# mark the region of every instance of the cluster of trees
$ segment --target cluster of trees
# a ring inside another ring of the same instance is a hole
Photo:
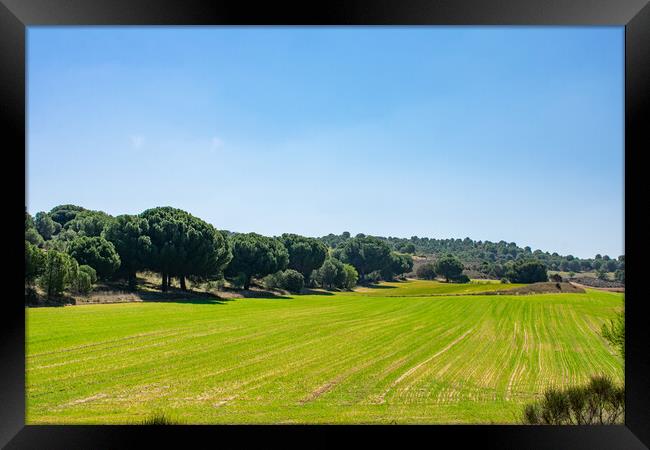
[[[87,294],[92,289],[92,285],[97,281],[96,271],[88,265],[80,265],[75,258],[66,253],[55,250],[46,251],[27,241],[25,241],[25,284],[28,298],[34,298],[34,288],[37,283],[43,290],[48,299],[59,297],[66,289],[81,294]]]
[[[464,266],[462,262],[451,254],[447,254],[437,260],[433,263],[429,262],[418,266],[416,270],[416,277],[422,279],[432,280],[438,277],[444,277],[447,282],[458,282],[462,283],[470,281],[467,275],[463,274]],[[548,281],[547,268],[542,262],[534,259],[527,260],[519,260],[505,264],[502,271],[494,277],[514,283],[533,283],[537,282]]]
[[[469,238],[461,239],[434,239],[414,236],[409,239],[393,237],[375,237],[387,244],[392,251],[410,254],[431,255],[443,255],[450,254],[461,260],[467,269],[475,270],[491,277],[499,279],[505,276],[505,265],[509,262],[534,259],[540,261],[550,270],[572,272],[600,271],[613,272],[620,270],[619,279],[624,279],[624,254],[615,259],[607,255],[596,254],[594,258],[581,259],[570,255],[563,256],[556,253],[544,252],[540,250],[533,250],[529,247],[519,247],[516,243],[503,241],[496,242],[486,241],[474,241]],[[340,235],[331,234],[318,238],[331,248],[337,248],[352,238],[349,232],[345,232]]]
[[[60,205],[48,212],[38,212],[33,219],[26,211],[25,221],[26,259],[36,249],[47,259],[51,257],[59,272],[65,273],[72,261],[78,265],[92,267],[98,280],[125,279],[132,290],[136,287],[136,272],[149,269],[161,274],[161,290],[167,291],[173,278],[177,279],[182,290],[187,289],[186,279],[197,281],[216,280],[226,278],[236,285],[246,289],[250,287],[252,280],[266,278],[264,284],[297,292],[306,284],[331,288],[352,288],[357,282],[391,279],[412,270],[413,261],[410,255],[393,251],[386,243],[376,238],[361,236],[347,240],[344,245],[332,250],[319,239],[290,234],[274,237],[263,236],[255,233],[234,233],[217,230],[213,226],[183,210],[169,207],[150,208],[138,215],[111,216],[101,211],[88,210],[77,205]],[[56,295],[73,286],[72,275],[68,277],[51,292]],[[42,278],[42,260],[34,258],[38,278]],[[26,286],[34,280],[26,275]]]
[[[457,258],[450,254],[448,254],[438,259],[435,263],[426,263],[419,266],[416,271],[416,276],[421,279],[431,280],[435,279],[439,276],[444,277],[447,282],[465,283],[469,282],[469,278],[463,273],[464,267],[462,262]]]

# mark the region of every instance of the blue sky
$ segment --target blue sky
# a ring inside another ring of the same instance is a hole
[[[345,231],[387,236],[421,236],[515,242],[522,246],[585,257],[599,253],[617,256],[623,253],[624,167],[624,31],[622,27],[300,27],[29,27],[28,32],[28,113],[27,206],[31,214],[67,202],[118,215],[166,205],[182,208],[222,229],[276,235],[287,231],[312,236]]]

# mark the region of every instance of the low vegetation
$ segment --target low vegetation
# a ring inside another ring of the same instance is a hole
[[[551,388],[546,391],[541,401],[530,404],[525,407],[523,420],[525,424],[558,425],[605,425],[620,424],[624,423],[625,399],[625,394],[623,386],[616,386],[608,376],[594,376],[587,385],[562,389]]]

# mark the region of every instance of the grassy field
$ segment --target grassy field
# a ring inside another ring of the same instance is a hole
[[[498,284],[447,285],[435,282],[409,281],[351,293],[293,296],[269,299],[242,298],[225,301],[151,302],[27,309],[27,424],[138,423],[158,412],[185,423],[518,423],[522,404],[537,397],[546,387],[585,382],[590,375],[603,373],[623,382],[622,361],[597,334],[601,325],[622,307],[622,294],[589,290],[583,294],[549,294],[529,296],[436,295],[505,287]]]

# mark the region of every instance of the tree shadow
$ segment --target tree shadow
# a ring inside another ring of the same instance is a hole
[[[395,289],[396,287],[397,286],[384,285],[368,284],[364,284],[360,286],[371,289]]]
[[[333,296],[334,294],[333,292],[329,291],[322,290],[318,290],[307,288],[303,288],[302,292],[301,290],[301,295],[314,295],[329,296]]]

